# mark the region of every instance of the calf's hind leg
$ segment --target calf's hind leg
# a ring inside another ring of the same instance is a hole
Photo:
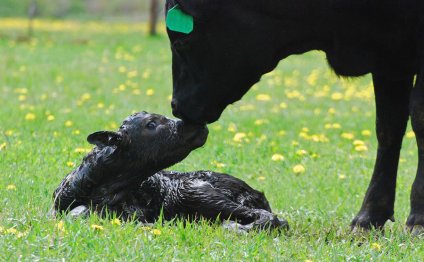
[[[406,128],[409,114],[408,111],[410,92],[413,84],[413,76],[402,77],[393,80],[390,75],[385,75],[373,74],[373,78],[376,104],[376,130],[378,142],[378,150],[373,174],[361,208],[358,214],[353,220],[351,224],[352,229],[359,228],[371,229],[372,227],[377,228],[382,228],[388,219],[393,220],[395,195],[396,181],[399,157],[402,141]]]
[[[416,84],[412,92],[411,96],[410,111],[412,126],[416,136],[416,140],[418,148],[418,165],[416,177],[413,184],[410,197],[411,207],[411,211],[406,223],[407,225],[413,233],[420,233],[424,232],[424,61],[418,74]]]
[[[236,229],[237,225],[241,224],[238,229],[247,231],[253,229],[287,229],[288,225],[287,221],[278,219],[277,216],[266,210],[262,209],[249,208],[233,201],[227,197],[221,192],[207,183],[199,183],[191,186],[182,192],[180,203],[183,208],[180,213],[184,213],[188,215],[196,214],[208,219],[214,220],[218,217],[224,220],[230,219],[235,221],[238,223],[229,223],[227,228],[231,228]],[[168,210],[164,209],[164,212],[175,213]]]

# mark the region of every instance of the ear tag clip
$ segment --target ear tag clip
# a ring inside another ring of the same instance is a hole
[[[169,30],[186,34],[188,34],[192,32],[194,27],[193,17],[182,11],[178,4],[176,5],[168,11],[166,19],[166,24]]]

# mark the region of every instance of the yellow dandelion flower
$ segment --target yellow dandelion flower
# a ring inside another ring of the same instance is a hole
[[[81,100],[84,101],[86,101],[91,99],[91,94],[89,93],[85,93],[81,96]]]
[[[299,144],[300,143],[296,141],[292,141],[291,145],[292,143],[292,146],[298,146]]]
[[[335,129],[340,129],[341,127],[342,126],[338,123],[334,123],[333,125],[332,123],[332,128]]]
[[[147,70],[143,72],[142,77],[144,79],[148,79],[150,77],[151,73],[149,70]]]
[[[133,78],[137,76],[138,74],[136,70],[135,70],[128,72],[127,75],[128,78]]]
[[[36,119],[36,115],[33,113],[27,113],[25,116],[25,120],[32,121]]]
[[[359,145],[355,147],[355,150],[359,152],[363,152],[368,150],[368,149],[366,145]]]
[[[100,102],[97,104],[97,108],[101,109],[104,108],[104,103]]]
[[[260,181],[264,181],[266,178],[263,176],[259,176],[258,179]]]
[[[343,94],[339,92],[336,92],[331,95],[331,99],[337,101],[343,99]]]
[[[125,73],[127,70],[125,66],[120,66],[118,69],[119,72],[121,73]]]
[[[288,107],[287,103],[283,102],[282,101],[279,105],[280,108],[282,109],[286,109]]]
[[[364,136],[371,136],[371,134],[372,134],[370,130],[362,130],[361,134]]]
[[[118,128],[118,124],[117,123],[113,121],[114,122],[110,122],[109,127],[112,129],[117,129]]]
[[[372,243],[371,245],[371,249],[378,251],[381,251],[381,245],[377,243]]]
[[[146,90],[146,95],[149,96],[153,96],[155,92],[154,91],[153,89],[150,89]]]
[[[414,131],[410,131],[406,133],[406,137],[409,138],[415,138],[415,134]]]
[[[336,109],[334,108],[329,108],[328,111],[329,114],[334,115],[336,113]]]
[[[237,131],[237,127],[234,123],[230,123],[227,130],[228,130],[228,131],[233,133]]]
[[[73,151],[76,153],[87,153],[91,151],[91,149],[89,148],[77,148]]]
[[[48,115],[47,120],[49,121],[53,121],[55,119],[54,115]]]
[[[256,100],[261,101],[269,101],[271,100],[271,96],[267,94],[259,94],[256,96]]]
[[[284,161],[285,159],[283,155],[279,154],[273,154],[271,158],[272,161]]]
[[[154,235],[161,235],[162,234],[161,230],[157,229],[153,229],[152,232]]]
[[[341,181],[342,180],[346,179],[346,175],[343,174],[339,174],[338,177]]]
[[[60,220],[55,226],[56,229],[62,232],[66,231],[65,230],[65,225],[63,220]]]
[[[309,153],[305,150],[301,149],[296,151],[296,155],[303,156]]]
[[[306,169],[305,168],[303,165],[299,164],[297,166],[296,164],[293,168],[293,172],[296,174],[299,174],[304,173]]]
[[[56,83],[59,84],[63,82],[64,80],[63,76],[57,76],[55,80]]]
[[[315,159],[319,157],[320,156],[316,153],[312,153],[311,158]]]
[[[18,234],[18,230],[15,228],[10,228],[6,230],[7,235],[8,234],[12,234],[14,235]]]
[[[210,163],[218,168],[222,168],[226,166],[225,164],[214,160],[215,161],[213,161]]]
[[[73,126],[73,122],[69,120],[68,119],[65,123],[65,127],[72,127]]]
[[[4,143],[0,144],[0,151],[4,150],[6,148],[7,144],[5,141]]]
[[[21,102],[26,100],[26,96],[24,95],[19,95],[18,97],[18,101],[22,101]]]
[[[117,218],[112,219],[110,222],[112,225],[121,225],[121,221]]]
[[[26,94],[28,93],[28,89],[26,88],[18,88],[14,89],[14,92],[18,94]]]
[[[120,90],[121,92],[126,90],[126,85],[122,84],[120,84],[118,88],[119,92]]]
[[[65,164],[69,167],[74,167],[75,165],[75,163],[70,161],[69,161]]]
[[[286,131],[285,130],[281,130],[277,133],[279,134],[277,135],[281,137],[286,135]]]
[[[94,230],[98,230],[99,231],[104,230],[104,227],[100,225],[94,224],[93,223],[90,227]]]
[[[345,132],[344,131],[341,135],[341,137],[346,139],[351,140],[354,138],[354,134]]]
[[[16,186],[14,184],[10,184],[6,186],[6,189],[9,190],[16,190]]]
[[[355,146],[365,145],[365,142],[361,140],[354,140],[353,143],[354,147]]]
[[[12,136],[14,132],[13,130],[7,130],[5,133],[6,136]]]
[[[254,124],[260,126],[258,125],[262,125],[268,123],[268,120],[264,119],[258,119],[256,120],[255,120]]]
[[[72,133],[72,134],[77,135],[81,134],[80,133],[80,130],[76,129],[77,130],[73,130]]]
[[[242,142],[244,138],[246,138],[247,135],[245,134],[247,133],[239,132],[235,134],[233,138],[233,141],[236,142]]]

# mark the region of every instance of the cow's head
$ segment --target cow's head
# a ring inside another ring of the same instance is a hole
[[[166,13],[178,4],[183,12],[193,17],[193,31],[184,33],[173,30],[168,26],[168,35],[171,40],[173,80],[173,93],[172,106],[174,115],[187,121],[199,123],[210,123],[216,121],[227,106],[241,98],[253,84],[260,80],[261,75],[272,70],[279,61],[278,48],[276,44],[275,24],[266,12],[259,12],[247,4],[243,6],[242,1],[206,0],[168,0],[166,6]]]

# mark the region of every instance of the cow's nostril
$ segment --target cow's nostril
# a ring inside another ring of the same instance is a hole
[[[177,102],[174,100],[172,100],[171,103],[172,112],[175,117],[181,118],[181,116],[179,112],[178,113],[178,109]]]

